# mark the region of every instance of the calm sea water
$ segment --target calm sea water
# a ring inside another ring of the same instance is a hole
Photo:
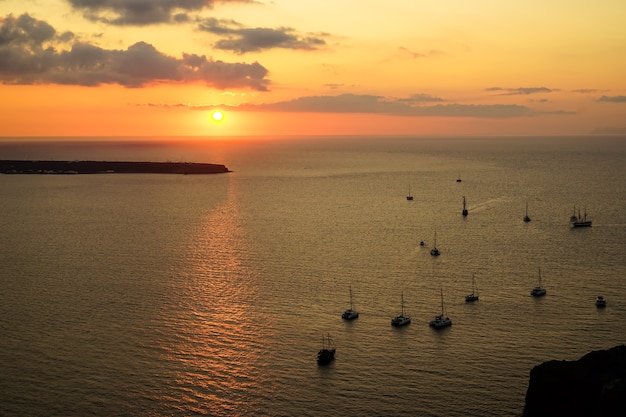
[[[551,359],[574,360],[590,351],[626,343],[626,137],[533,138],[309,138],[305,140],[211,142],[174,138],[152,142],[92,140],[88,142],[52,143],[31,139],[17,143],[5,138],[0,144],[1,158],[184,161],[223,163],[234,172],[210,176],[145,175],[0,175],[0,414],[7,416],[191,416],[319,416],[323,415],[432,416],[521,416],[531,367]],[[319,368],[314,357],[325,334],[330,334],[338,348],[335,362]],[[436,332],[427,322],[440,312],[440,289],[454,326]],[[586,210],[594,226],[572,230],[567,222],[575,209]],[[389,320],[400,312],[401,295],[413,323],[401,329],[392,328]],[[340,314],[348,307],[350,286],[360,319],[344,323]],[[528,293],[537,283],[539,267],[548,296],[535,300]],[[474,273],[481,300],[465,304]],[[598,293],[608,298],[608,308],[599,311],[593,304]],[[440,258],[429,256],[436,229]],[[467,200],[469,216],[461,217],[463,195]],[[531,223],[522,222],[527,202]],[[415,201],[405,200],[410,186]]]

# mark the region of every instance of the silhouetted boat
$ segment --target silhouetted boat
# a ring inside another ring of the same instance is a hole
[[[466,302],[470,302],[477,301],[479,298],[478,292],[477,288],[475,284],[475,278],[473,273],[472,275],[472,293],[470,294],[465,296],[465,300]]]
[[[359,317],[359,313],[353,309],[353,303],[351,285],[350,288],[350,308],[346,310],[343,312],[342,317],[345,320],[351,320],[355,319]]]
[[[541,271],[539,267],[538,281],[538,285],[531,290],[531,295],[537,297],[546,295],[547,292],[546,289],[541,286]]]
[[[411,194],[410,188],[409,186],[409,191],[407,197],[405,198],[409,201],[412,201],[413,200],[413,196]]]
[[[461,182],[462,181],[460,176],[460,172],[457,178],[456,182]]]
[[[319,365],[324,365],[329,363],[335,359],[335,355],[336,349],[329,335],[326,338],[322,336],[322,344],[321,348],[318,352],[317,357],[317,361]]]
[[[434,319],[429,322],[430,327],[438,328],[447,327],[452,325],[452,322],[450,318],[445,315],[442,288],[441,291],[441,314],[436,316],[435,317]]]
[[[607,303],[606,298],[601,295],[600,295],[596,297],[595,305],[600,308],[606,307]]]
[[[463,207],[462,214],[463,216],[467,216],[468,215],[468,211],[466,207],[466,200],[464,195],[463,197]]]
[[[430,254],[433,256],[439,256],[440,254],[440,252],[436,246],[436,230],[435,228],[434,243],[432,250],[431,248]]]
[[[391,325],[395,327],[399,327],[410,324],[411,320],[411,318],[410,317],[405,315],[404,309],[404,305],[403,294],[401,296],[401,314],[391,319]]]
[[[592,225],[592,221],[587,220],[587,217],[586,208],[582,217],[580,214],[580,210],[578,211],[578,215],[575,220],[572,221],[572,226],[575,227],[591,227]],[[572,216],[571,219],[572,219],[576,216]]]
[[[531,219],[528,215],[528,201],[526,204],[526,212],[524,218],[523,216],[523,221],[526,222],[530,222],[531,220]]]

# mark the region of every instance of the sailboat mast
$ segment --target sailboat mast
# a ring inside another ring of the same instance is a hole
[[[351,285],[349,289],[350,293],[350,309],[353,310],[353,301],[352,294]]]
[[[443,317],[444,313],[444,308],[443,295],[442,288],[440,289],[441,297],[441,314]]]

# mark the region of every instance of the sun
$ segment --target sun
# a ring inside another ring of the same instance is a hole
[[[221,111],[217,110],[211,114],[211,116],[212,120],[218,122],[224,119],[224,115]]]

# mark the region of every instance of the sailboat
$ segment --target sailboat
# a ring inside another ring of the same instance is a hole
[[[342,313],[342,319],[347,320],[351,320],[355,319],[359,317],[359,313],[353,309],[352,291],[350,285],[350,308],[346,310]]]
[[[440,252],[436,246],[436,228],[435,230],[434,243],[433,247],[430,252],[431,255],[434,256],[439,256],[440,254]]]
[[[452,321],[449,317],[445,316],[444,308],[443,295],[442,288],[441,291],[441,314],[436,316],[435,317],[434,319],[429,322],[430,327],[439,328],[447,327],[452,325]]]
[[[523,216],[523,221],[526,222],[530,222],[531,220],[531,219],[528,215],[528,202],[526,202],[526,213],[524,217]]]
[[[463,197],[463,207],[462,214],[463,216],[467,216],[468,215],[468,211],[466,207],[466,200],[464,195]]]
[[[456,181],[458,184],[458,182],[462,182],[462,180],[460,176],[460,171]]]
[[[413,200],[413,196],[411,194],[410,185],[409,187],[409,191],[407,197],[406,196],[407,201],[411,201]]]
[[[329,334],[327,337],[322,336],[322,345],[317,355],[317,361],[319,365],[325,365],[329,363],[335,359],[335,355],[336,349]]]
[[[578,211],[578,215],[576,219],[572,221],[572,226],[575,227],[591,227],[592,225],[592,221],[587,220],[587,217],[586,208],[582,217],[580,214],[580,210]],[[574,219],[575,216],[572,216],[571,219]]]
[[[473,273],[472,276],[472,293],[468,295],[465,296],[465,301],[467,302],[471,302],[476,301],[479,299],[478,290],[475,284],[475,277]]]
[[[547,292],[546,289],[541,286],[541,271],[539,267],[538,281],[538,285],[531,290],[531,296],[533,296],[537,297],[546,295]]]
[[[391,320],[391,325],[395,327],[399,327],[410,324],[411,320],[410,316],[405,316],[404,307],[403,293],[402,292],[401,299],[401,314],[395,317]]]

